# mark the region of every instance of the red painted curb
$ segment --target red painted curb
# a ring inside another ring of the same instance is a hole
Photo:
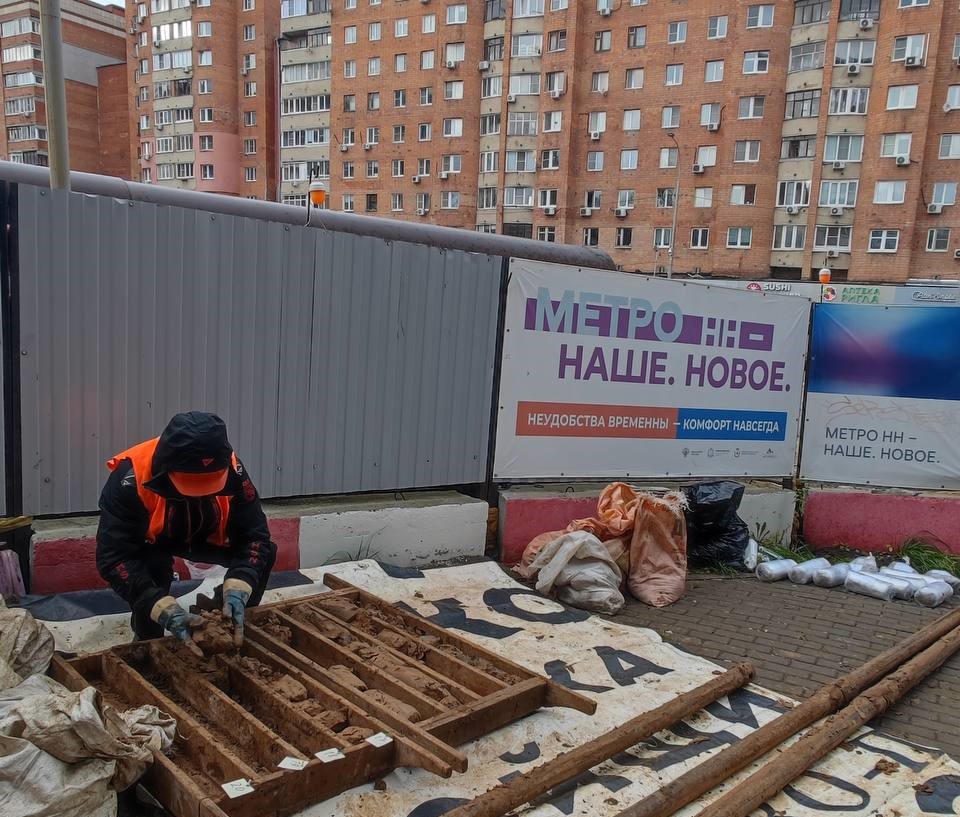
[[[573,520],[590,517],[595,514],[598,496],[571,495],[542,498],[504,498],[501,505],[502,511],[499,519],[501,548],[500,563],[511,566],[519,562],[528,543],[538,535],[549,531],[562,530]]]

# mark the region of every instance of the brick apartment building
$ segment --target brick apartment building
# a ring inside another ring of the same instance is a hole
[[[71,168],[76,170],[122,176],[129,175],[128,105],[125,62],[126,42],[122,9],[100,5],[86,0],[61,0],[63,55]],[[0,60],[3,76],[2,94],[5,125],[0,134],[0,158],[45,166],[48,158],[39,3],[35,0],[0,0]]]
[[[960,165],[960,6],[935,0],[796,0],[664,3],[653,0],[201,0],[152,0],[129,8],[132,84],[139,100],[134,132],[138,176],[149,181],[305,204],[309,178],[324,178],[337,209],[604,248],[627,270],[664,272],[675,243],[674,272],[801,279],[831,266],[837,279],[895,280],[960,274],[960,219],[955,204]]]

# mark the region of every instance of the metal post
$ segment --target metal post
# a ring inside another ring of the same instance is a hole
[[[674,195],[672,219],[671,238],[669,251],[667,275],[668,279],[672,279],[676,239],[676,235],[680,188],[680,173],[681,169],[680,160],[680,146],[673,132],[669,132],[668,136],[673,142],[677,149],[676,176]]]
[[[40,0],[40,14],[47,127],[48,155],[51,189],[70,189],[70,174],[65,85],[62,54],[61,6],[60,0]]]

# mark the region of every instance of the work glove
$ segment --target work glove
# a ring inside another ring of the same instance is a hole
[[[203,657],[203,653],[199,646],[193,641],[192,636],[193,631],[204,627],[207,623],[201,616],[190,613],[183,609],[172,596],[166,596],[159,600],[153,607],[151,611],[151,618],[166,630],[183,641],[190,650],[200,657]]]
[[[242,644],[243,638],[245,607],[252,593],[252,587],[247,582],[237,579],[225,579],[223,586],[223,606],[222,613],[225,618],[231,619],[234,625],[234,644],[238,647]]]

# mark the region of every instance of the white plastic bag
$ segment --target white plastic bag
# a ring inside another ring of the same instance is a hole
[[[761,563],[757,566],[756,571],[757,578],[763,581],[777,581],[786,578],[790,570],[798,565],[794,559],[777,559],[775,560]]]
[[[919,574],[909,574],[902,571],[894,570],[886,567],[879,570],[878,577],[885,579],[894,579],[898,581],[904,581],[908,583],[914,593],[931,583],[937,580],[923,576]]]
[[[818,570],[825,569],[831,567],[829,560],[821,557],[805,561],[790,569],[788,574],[790,581],[796,584],[806,584],[811,581],[814,573]]]
[[[913,598],[918,603],[927,607],[935,607],[942,603],[953,595],[953,589],[945,582],[935,581],[918,590],[917,590]]]
[[[755,569],[758,563],[760,547],[757,541],[751,537],[744,552],[743,559],[744,566],[746,570],[751,571]]]
[[[916,592],[912,584],[906,577],[902,579],[894,576],[889,573],[885,575],[877,574],[876,579],[889,583],[894,589],[894,598],[904,600],[908,600],[912,599],[915,592]]]
[[[917,574],[917,571],[910,565],[908,560],[905,558],[904,560],[894,561],[888,564],[886,568],[890,570],[902,572],[908,574]]]
[[[623,606],[625,600],[619,589],[622,579],[621,572],[607,550],[597,537],[585,531],[575,531],[565,534],[545,545],[530,566],[530,571],[538,571],[536,589],[543,594],[554,594],[559,602],[583,609],[610,614],[618,612]]]
[[[955,589],[960,585],[960,578],[947,571],[938,569],[932,569],[923,574],[927,577],[941,580],[945,582]]]
[[[850,570],[850,565],[846,563],[841,563],[828,568],[824,568],[814,571],[812,578],[813,583],[817,586],[826,588],[838,586],[843,584]]]
[[[854,558],[850,563],[850,570],[854,572],[873,573],[878,573],[878,567],[874,554]]]
[[[850,570],[843,586],[849,591],[887,601],[892,601],[896,590],[891,584],[879,578],[875,575],[864,572]]]

